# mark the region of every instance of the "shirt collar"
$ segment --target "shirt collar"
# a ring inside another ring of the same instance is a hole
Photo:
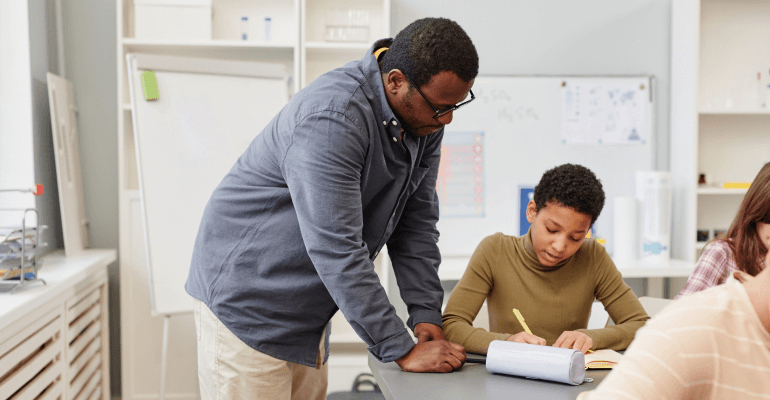
[[[369,49],[363,61],[363,68],[367,79],[371,84],[379,99],[380,103],[382,123],[385,125],[392,125],[396,120],[400,129],[402,124],[398,120],[390,107],[386,97],[379,65],[374,55],[375,50],[384,47],[389,47],[394,39],[388,38],[376,41]]]

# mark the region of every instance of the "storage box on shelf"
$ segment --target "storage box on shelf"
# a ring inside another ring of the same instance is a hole
[[[212,10],[212,0],[135,0],[135,7],[136,13],[135,38],[143,40],[171,40],[176,41],[211,40]]]

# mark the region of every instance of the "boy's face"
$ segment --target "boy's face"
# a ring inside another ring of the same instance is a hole
[[[586,236],[591,224],[591,216],[581,213],[572,208],[557,202],[549,202],[538,211],[534,200],[530,200],[527,207],[527,219],[532,225],[532,240],[534,249],[541,264],[548,267],[554,266],[570,257],[578,250]]]

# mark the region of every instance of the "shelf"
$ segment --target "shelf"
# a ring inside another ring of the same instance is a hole
[[[703,250],[708,242],[696,242],[696,246],[695,247],[697,251]]]
[[[698,195],[745,195],[749,189],[728,189],[716,187],[700,187],[696,190]]]
[[[770,115],[770,109],[761,109],[758,108],[754,109],[705,109],[699,110],[699,114],[704,115]]]
[[[262,61],[274,61],[283,60],[284,62],[293,58],[295,48],[294,44],[230,40],[192,41],[187,42],[171,41],[138,40],[131,38],[123,38],[124,52],[137,52],[155,54],[165,54],[191,57],[210,58],[245,59],[258,59]]]
[[[304,45],[309,49],[320,49],[343,50],[366,50],[371,47],[371,43],[363,42],[308,42]]]
[[[327,56],[331,54],[339,54],[348,57],[352,56],[355,59],[361,58],[366,51],[371,47],[371,43],[356,43],[334,42],[307,42],[305,45],[308,55],[314,55]]]
[[[123,103],[121,108],[122,108],[123,111],[130,111],[132,110],[131,105],[130,103]]]
[[[250,41],[226,40],[194,41],[184,42],[174,41],[140,40],[132,38],[123,38],[123,45],[133,48],[149,48],[168,47],[191,48],[242,48],[265,49],[290,50],[295,49],[293,44]]]

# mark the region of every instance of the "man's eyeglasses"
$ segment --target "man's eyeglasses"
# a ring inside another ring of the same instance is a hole
[[[441,109],[436,108],[427,98],[420,90],[417,86],[407,74],[404,74],[411,84],[418,92],[424,99],[429,106],[434,110],[436,114],[432,118],[437,119],[466,105],[476,99],[471,89],[470,92],[469,90],[471,98],[468,100],[458,104]]]

